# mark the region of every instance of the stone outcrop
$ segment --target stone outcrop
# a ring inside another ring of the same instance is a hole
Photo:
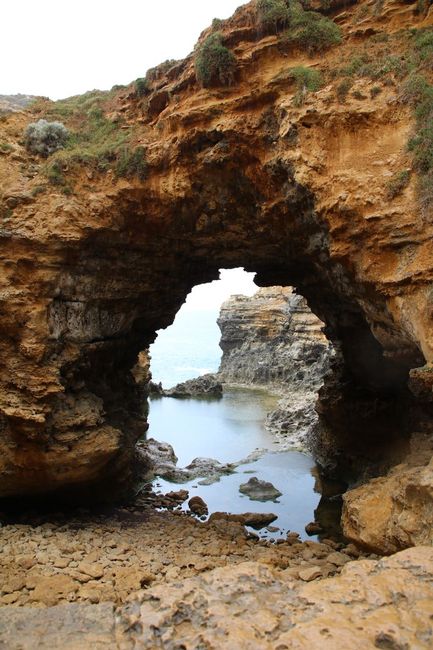
[[[364,47],[373,61],[390,53],[403,54],[409,45],[403,30],[432,25],[432,13],[417,13],[415,5],[386,0],[382,12],[370,12],[366,2],[344,5],[332,2],[327,12],[342,29],[342,42],[324,53],[309,53],[258,30],[255,3],[248,3],[220,25],[221,36],[236,58],[236,76],[231,86],[205,89],[197,83],[193,55],[149,78],[146,97],[138,97],[133,86],[110,93],[97,107],[122,133],[129,129],[131,147],[141,146],[146,156],[146,173],[121,179],[112,172],[69,162],[47,182],[46,161],[32,156],[22,147],[21,137],[28,123],[52,115],[56,105],[46,101],[8,116],[1,123],[0,185],[1,247],[0,272],[0,496],[69,492],[106,493],[116,477],[128,479],[136,441],[146,429],[146,408],[131,371],[139,353],[153,341],[157,330],[170,324],[192,286],[217,278],[219,268],[242,266],[257,273],[258,286],[295,286],[325,325],[327,337],[341,347],[344,362],[333,393],[328,392],[327,409],[351,445],[369,432],[373,408],[386,413],[407,412],[409,370],[414,393],[431,395],[431,373],[413,370],[433,363],[432,293],[433,243],[431,219],[417,211],[415,172],[403,192],[390,200],[387,189],[389,179],[410,164],[406,144],[414,124],[412,109],[400,101],[399,79],[391,72],[390,84],[364,77],[356,79],[356,93],[339,102],[334,72]],[[324,83],[319,91],[302,94],[301,104],[292,70],[297,65],[323,71]],[[375,433],[377,440],[387,435],[390,423],[382,420]],[[361,407],[343,409],[343,398],[356,396]],[[75,118],[64,115],[65,126],[74,132]],[[367,7],[367,16],[360,24],[357,12]]]
[[[415,545],[433,545],[433,449],[431,437],[423,435],[413,436],[411,444],[412,448],[404,462],[392,468],[387,475],[373,479],[364,484],[345,493],[342,520],[343,530],[346,537],[359,545],[376,552],[390,554]]]
[[[168,397],[185,398],[222,398],[223,388],[218,376],[214,374],[208,373],[197,378],[185,381],[177,385],[170,389],[163,390],[161,394]]]
[[[228,383],[238,383],[250,385],[262,385],[275,389],[284,396],[280,401],[277,408],[268,415],[267,426],[276,433],[289,445],[313,448],[318,432],[318,415],[315,409],[319,391],[335,357],[335,350],[322,332],[323,324],[311,311],[303,297],[296,294],[291,287],[271,287],[261,289],[251,297],[239,295],[233,296],[222,305],[218,322],[221,332],[220,346],[223,351],[219,372],[220,379]]]

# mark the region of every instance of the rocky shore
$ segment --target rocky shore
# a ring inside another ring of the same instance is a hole
[[[319,424],[318,414],[315,409],[319,390],[337,352],[322,332],[323,324],[311,311],[303,297],[296,294],[292,287],[269,287],[260,289],[252,296],[234,295],[222,305],[218,321],[221,332],[220,346],[223,352],[218,372],[187,381],[161,393],[171,397],[221,397],[224,385],[260,386],[278,394],[281,398],[277,408],[268,415],[267,427],[274,432],[287,447],[312,449]]]
[[[241,524],[223,516],[204,524],[180,510],[175,498],[147,495],[132,505],[99,512],[84,510],[69,513],[27,514],[4,520],[0,529],[0,645],[8,650],[110,648],[173,648],[181,646],[191,650],[204,646],[211,648],[284,647],[311,648],[320,639],[321,647],[335,649],[337,642],[346,648],[395,647],[428,648],[433,634],[431,621],[433,596],[433,549],[426,547],[411,549],[385,560],[363,553],[352,544],[342,545],[329,540],[301,542],[295,532],[276,543],[252,537]],[[163,511],[155,511],[158,500]],[[380,605],[380,615],[373,615]]]
[[[323,333],[323,324],[310,310],[305,299],[289,287],[269,287],[260,289],[252,296],[233,296],[222,305],[218,322],[221,332],[220,346],[223,351],[218,377],[224,383],[251,386],[262,386],[281,395],[277,408],[268,414],[267,426],[280,440],[284,446],[313,450],[319,427],[319,418],[315,408],[319,391],[337,353]]]

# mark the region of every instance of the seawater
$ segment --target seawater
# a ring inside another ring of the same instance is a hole
[[[196,311],[190,311],[182,309],[178,314],[173,325],[165,330],[160,331],[154,344],[150,346],[152,378],[155,383],[161,382],[164,388],[169,388],[179,383],[210,372],[217,372],[222,352],[219,346],[221,333],[217,324],[218,310]]]
[[[177,465],[184,467],[197,457],[213,458],[223,463],[240,461],[256,450],[263,450],[256,462],[247,462],[237,467],[234,474],[222,476],[219,481],[211,485],[199,485],[200,479],[180,484],[175,484],[159,478],[154,481],[154,488],[163,492],[181,488],[187,489],[191,496],[199,495],[207,502],[210,512],[225,511],[233,513],[252,512],[274,512],[279,518],[272,524],[281,530],[273,533],[262,530],[260,535],[271,537],[284,536],[290,529],[299,532],[305,539],[304,526],[314,519],[314,511],[321,497],[315,490],[314,461],[309,455],[296,451],[279,451],[275,438],[265,427],[266,414],[276,405],[277,397],[264,390],[233,388],[227,390],[221,400],[159,398],[151,400],[148,436],[170,443],[174,448],[179,460]],[[261,502],[253,500],[239,492],[239,486],[253,476],[271,482],[283,495],[274,501]]]

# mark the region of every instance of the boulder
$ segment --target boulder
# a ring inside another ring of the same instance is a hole
[[[252,500],[263,501],[274,500],[280,496],[282,496],[282,494],[272,483],[260,480],[256,477],[251,477],[247,483],[240,485],[239,490],[242,493],[247,495]]]
[[[179,398],[221,398],[223,393],[222,385],[216,374],[207,374],[200,377],[181,383],[170,389],[163,392],[164,396]]]

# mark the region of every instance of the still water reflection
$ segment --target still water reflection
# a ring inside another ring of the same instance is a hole
[[[304,526],[314,519],[314,512],[321,496],[314,491],[315,479],[312,473],[315,464],[310,455],[296,451],[279,451],[279,445],[264,425],[266,414],[276,405],[277,397],[263,390],[251,389],[232,389],[226,391],[222,399],[212,401],[193,399],[160,398],[151,400],[148,436],[170,443],[174,448],[181,467],[186,466],[196,457],[213,458],[221,462],[235,462],[245,458],[256,449],[262,449],[263,453],[256,462],[247,462],[239,466],[234,474],[221,477],[220,481],[210,485],[199,485],[199,478],[179,486],[189,490],[191,496],[200,495],[207,503],[210,511],[227,511],[232,513],[253,512],[272,512],[279,516],[273,525],[280,528],[280,532],[261,531],[264,536],[277,537],[291,530],[297,531],[305,538]],[[239,486],[252,476],[271,482],[283,495],[274,501],[258,502],[239,492]],[[154,484],[163,492],[177,489],[177,485],[158,478]]]

